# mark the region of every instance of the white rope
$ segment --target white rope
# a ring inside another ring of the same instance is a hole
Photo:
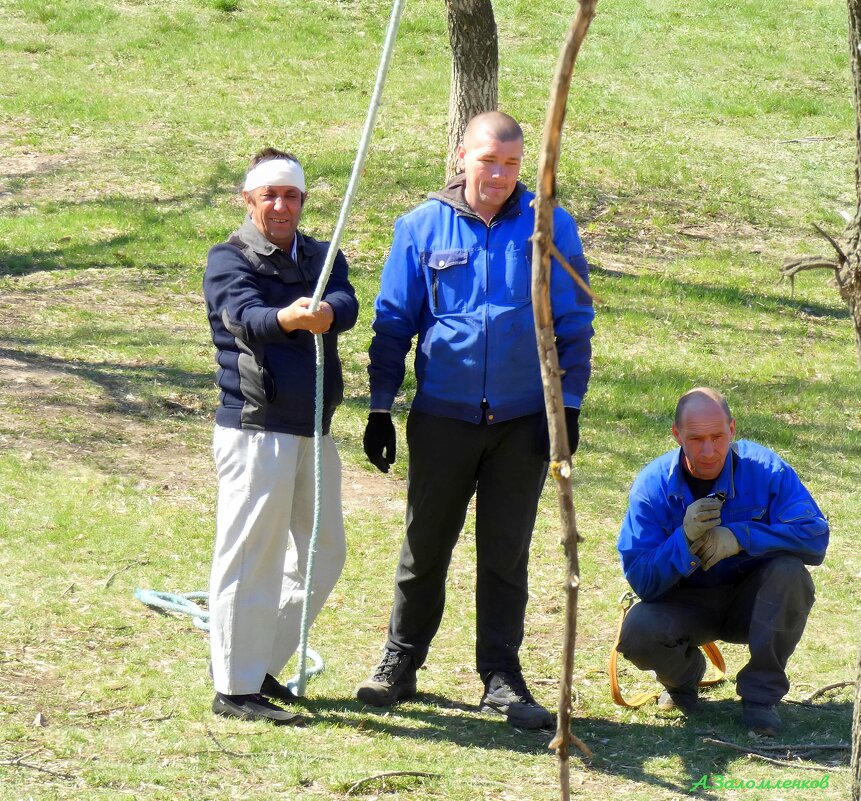
[[[310,307],[311,311],[316,311],[331,273],[347,218],[359,183],[368,151],[397,34],[399,23],[406,0],[395,0],[388,26],[376,80],[356,158],[336,226],[331,239],[325,262],[314,293]],[[305,581],[305,595],[301,621],[299,653],[299,673],[295,691],[297,695],[304,696],[307,676],[306,664],[308,651],[309,608],[313,592],[313,572],[323,499],[322,494],[322,417],[323,395],[323,338],[318,333],[315,337],[316,355],[316,389],[314,451],[315,455],[315,507],[312,533],[309,548]]]

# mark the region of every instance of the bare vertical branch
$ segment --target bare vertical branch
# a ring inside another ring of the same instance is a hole
[[[533,266],[532,286],[535,323],[550,438],[550,471],[557,485],[557,493],[563,529],[563,545],[567,559],[566,592],[567,600],[556,737],[551,744],[558,754],[561,798],[566,801],[570,798],[569,745],[574,740],[587,754],[589,750],[571,735],[570,728],[573,665],[576,642],[577,600],[580,580],[577,547],[578,539],[571,481],[571,456],[568,444],[558,358],[550,299],[550,271],[553,240],[553,211],[555,204],[556,173],[560,154],[561,137],[573,69],[580,48],[595,12],[596,0],[579,0],[579,6],[567,35],[557,64],[543,134],[535,202],[535,232],[533,238]]]

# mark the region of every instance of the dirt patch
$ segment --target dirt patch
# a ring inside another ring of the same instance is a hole
[[[209,450],[212,422],[205,400],[192,393],[174,394],[158,400],[158,408],[129,392],[123,395],[92,383],[88,376],[72,368],[34,362],[0,349],[0,411],[0,447],[15,449],[25,459],[46,457],[71,464],[86,464],[124,477],[139,487],[153,489],[176,500],[199,505],[216,483]],[[342,483],[344,513],[371,510],[397,515],[402,514],[404,481],[349,465],[344,465]]]
[[[342,497],[345,515],[354,511],[373,510],[378,514],[389,514],[398,515],[403,513],[404,505],[405,482],[377,472],[373,473],[345,464],[342,477]]]

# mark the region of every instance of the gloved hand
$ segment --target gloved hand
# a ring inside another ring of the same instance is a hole
[[[725,527],[715,526],[690,548],[700,558],[703,570],[707,571],[720,561],[739,552],[740,548],[738,541],[732,531]]]
[[[576,453],[579,443],[580,436],[579,433],[579,424],[580,408],[565,407],[565,416],[568,440],[570,452],[572,456]]]
[[[388,473],[390,465],[394,463],[396,456],[396,432],[389,412],[370,412],[363,438],[364,451],[370,462],[376,466],[381,472]]]
[[[705,535],[708,531],[721,523],[720,512],[723,503],[718,498],[706,497],[698,500],[687,507],[683,522],[684,533],[689,543],[693,543]]]

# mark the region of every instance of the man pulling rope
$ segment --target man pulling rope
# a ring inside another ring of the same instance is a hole
[[[358,305],[343,254],[338,251],[318,307],[313,304],[314,289],[323,268],[328,246],[297,230],[307,196],[303,170],[294,155],[268,147],[253,157],[242,193],[249,215],[228,241],[211,249],[204,278],[204,293],[219,366],[218,383],[222,391],[212,446],[219,480],[215,546],[210,585],[212,671],[216,694],[212,707],[215,714],[289,724],[301,718],[271,702],[295,700],[293,693],[276,679],[299,644],[303,604],[307,589],[304,571],[315,521],[315,472],[323,476],[314,592],[309,594],[308,617],[313,621],[335,584],[345,562],[345,534],[341,507],[340,460],[329,430],[334,409],[342,401],[343,385],[336,336],[356,324]],[[322,335],[325,375],[322,410],[322,465],[315,471],[315,335]]]

